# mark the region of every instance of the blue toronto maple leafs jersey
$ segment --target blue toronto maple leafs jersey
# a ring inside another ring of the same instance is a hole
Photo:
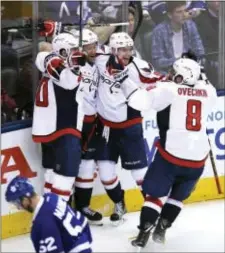
[[[91,249],[92,238],[87,220],[81,213],[72,209],[68,206],[66,201],[54,194],[48,193],[43,196],[39,202],[34,214],[33,220],[33,224],[31,232],[31,238],[36,252],[41,253],[47,252],[56,253],[64,253],[85,251],[86,252],[92,252]]]

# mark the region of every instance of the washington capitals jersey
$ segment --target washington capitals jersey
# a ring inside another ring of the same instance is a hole
[[[207,118],[215,103],[217,97],[215,88],[211,84],[207,84],[201,80],[196,83],[193,87],[175,84],[174,82],[158,82],[156,88],[147,92],[143,89],[135,90],[135,87],[133,88],[134,92],[130,93],[129,104],[131,106],[138,110],[147,110],[152,109],[157,111],[157,124],[159,129],[160,141],[158,145],[159,152],[168,160],[181,166],[190,165],[189,167],[198,168],[203,166],[208,154],[210,148],[206,131]]]
[[[80,212],[71,209],[65,200],[56,195],[52,193],[49,193],[42,196],[35,210],[33,218],[33,222],[31,232],[31,238],[36,252],[41,253],[49,252],[54,253],[59,253],[80,252],[83,250],[91,249],[92,238],[87,220]]]
[[[141,88],[144,88],[149,89],[153,87],[155,87],[156,82],[161,80],[163,77],[163,76],[156,72],[154,70],[153,66],[149,63],[144,60],[140,59],[136,57],[132,57],[132,59],[128,65],[129,73],[129,78],[134,82]]]
[[[100,77],[98,90],[97,103],[97,110],[100,116],[106,125],[110,126],[110,122],[121,123],[128,126],[134,122],[141,123],[141,115],[140,111],[133,108],[129,106],[127,102],[127,98],[124,94],[120,87],[120,84],[117,83],[112,76],[110,76],[106,68],[106,63],[109,57],[108,55],[97,57],[97,65],[99,69],[100,73]],[[126,66],[127,70],[128,76],[129,77],[126,82],[131,82],[136,85],[136,88],[148,88],[153,85],[162,78],[161,76],[156,74],[152,66],[145,61],[137,58],[138,57],[132,57],[130,63]],[[120,123],[120,127],[123,125]],[[116,126],[115,124],[112,125]]]
[[[80,107],[84,114],[84,115],[88,116],[95,115],[96,113],[96,95],[98,86],[99,78],[99,72],[97,67],[95,64],[91,64],[87,62],[86,62],[85,66],[81,67],[81,74],[82,72],[81,81],[78,89],[77,98],[79,101]]]
[[[121,128],[132,125],[134,123],[141,123],[142,119],[140,111],[138,111],[128,106],[127,99],[124,94],[120,87],[120,85],[108,72],[106,65],[110,55],[104,55],[97,57],[96,61],[100,74],[99,85],[97,95],[97,111],[100,119],[103,123],[105,125],[116,128],[118,127]]]
[[[44,74],[41,80],[37,89],[34,106],[33,122],[32,129],[33,140],[40,143],[49,142],[54,140],[63,135],[67,134],[71,134],[80,138],[84,116],[82,110],[80,110],[79,99],[77,95],[77,92],[80,81],[80,76],[75,75],[68,67],[65,67],[59,75],[57,80],[50,74],[46,75]],[[40,69],[41,63],[38,69],[43,71],[46,68],[44,67]],[[38,58],[43,52],[40,52],[37,57]],[[51,57],[51,53],[47,56],[47,57]],[[53,72],[56,73],[57,71]]]
[[[97,91],[99,83],[100,75],[99,69],[95,63],[92,64],[88,62],[86,62],[85,66],[81,67],[81,70],[82,76],[78,91],[78,95],[77,96],[79,100],[79,104],[81,105],[81,108],[85,116],[85,119],[90,116],[94,116],[95,115],[97,111],[96,104]],[[97,50],[97,55],[103,55],[109,53],[109,47],[108,47],[104,45],[98,45]]]

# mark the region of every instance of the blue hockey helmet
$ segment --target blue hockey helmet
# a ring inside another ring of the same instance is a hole
[[[28,198],[32,196],[35,191],[34,192],[34,188],[27,178],[19,176],[16,176],[8,185],[6,190],[5,197],[7,202],[13,203],[20,207],[22,198],[26,197]]]

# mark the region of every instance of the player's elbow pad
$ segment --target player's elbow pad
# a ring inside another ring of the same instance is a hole
[[[142,89],[139,89],[135,91],[131,94],[128,100],[128,105],[136,110],[141,111],[149,110],[151,106],[151,99],[148,92],[146,90]]]
[[[77,87],[79,84],[81,77],[73,73],[69,68],[65,68],[65,70],[64,68],[60,74],[60,79],[58,85],[63,88],[67,90],[71,90]]]
[[[129,99],[129,98],[138,88],[138,87],[130,78],[126,78],[121,84],[121,88],[124,94],[124,95],[127,99],[128,101]]]
[[[45,66],[45,59],[49,54],[49,52],[39,52],[37,55],[35,62],[35,64],[39,71],[43,73],[46,71]]]

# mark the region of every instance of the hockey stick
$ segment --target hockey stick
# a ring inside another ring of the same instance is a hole
[[[79,32],[79,50],[82,51],[82,33],[83,27],[82,28],[83,23],[82,25],[83,21],[83,5],[81,0],[80,3],[80,17]]]
[[[209,137],[208,139],[210,147],[210,152],[209,152],[211,164],[213,169],[214,176],[217,188],[218,194],[222,194],[223,193],[221,189],[221,186],[219,180],[218,174],[215,163],[213,154],[212,149],[211,143]]]
[[[141,2],[138,1],[135,3],[135,7],[137,11],[137,15],[136,19],[138,16],[138,19],[137,24],[132,35],[132,39],[134,40],[142,23],[143,19],[142,5]]]
[[[82,1],[80,1],[80,17],[79,24],[80,22],[79,27],[79,50],[82,51],[82,20],[83,14],[82,16],[83,10],[82,5]],[[69,203],[72,208],[75,208],[76,207],[75,198],[75,186],[76,180],[74,183],[73,189],[74,188],[73,194],[70,196]]]

